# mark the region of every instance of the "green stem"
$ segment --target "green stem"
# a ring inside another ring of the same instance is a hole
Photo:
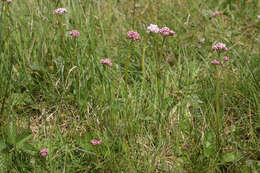
[[[218,133],[219,131],[219,118],[220,120],[219,114],[220,112],[219,108],[220,110],[219,105],[219,69],[217,64],[216,69],[216,129]]]
[[[134,0],[133,9],[133,15],[132,13],[133,18],[132,21],[133,19],[132,23],[132,27],[134,30],[135,22],[135,8],[136,0]]]
[[[163,52],[163,47],[166,40],[166,38],[164,35],[161,48],[159,57],[158,68],[158,72],[160,78],[161,75],[161,67]]]
[[[145,75],[146,77],[145,70],[145,57],[146,47],[146,43],[143,48],[142,61],[142,71],[143,77],[143,81],[145,81]]]

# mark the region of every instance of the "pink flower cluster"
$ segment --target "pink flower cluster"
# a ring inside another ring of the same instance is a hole
[[[153,24],[150,24],[147,28],[147,33],[158,33],[164,36],[170,36],[175,37],[175,32],[171,30],[167,27],[164,27],[160,29],[157,25]]]
[[[49,154],[49,150],[47,149],[42,149],[40,152],[41,156],[45,157]]]
[[[154,24],[150,24],[147,28],[147,33],[158,33],[160,29],[159,28],[158,26]]]
[[[134,40],[132,41],[140,40],[140,36],[137,32],[133,31],[129,31],[128,30],[127,35],[128,38]]]
[[[221,63],[217,60],[213,60],[212,62],[211,60],[211,64],[215,65],[219,65]],[[224,56],[223,59],[225,61],[229,61],[230,58],[228,56]]]
[[[65,8],[59,8],[53,11],[54,16],[55,15],[57,14],[60,15],[66,13],[67,13],[67,9]]]
[[[260,19],[260,15],[258,15],[257,18]]]
[[[76,37],[80,36],[80,32],[76,30],[72,30],[70,33],[70,34],[72,37]]]
[[[225,61],[229,61],[229,57],[228,56],[224,56],[223,59]]]
[[[101,59],[100,62],[102,64],[107,65],[111,67],[112,66],[112,62],[108,59]]]
[[[139,8],[140,6],[140,4],[136,3],[134,6],[134,8]]]
[[[221,43],[218,43],[211,48],[215,51],[227,51],[228,49],[225,44]],[[221,63],[217,60],[213,60],[212,62],[211,60],[211,64],[216,65],[220,64]],[[230,58],[228,56],[224,56],[223,59],[225,61],[229,61]]]
[[[7,0],[8,3],[11,3],[13,1],[11,0]]]
[[[102,141],[100,140],[96,140],[94,139],[89,142],[94,146],[96,146],[102,144]]]
[[[218,51],[227,51],[228,49],[225,44],[221,43],[218,43],[212,47],[213,50]]]
[[[212,60],[214,61],[211,61],[211,64],[215,65],[219,65],[220,63],[220,62],[216,60]]]
[[[175,37],[175,32],[171,30],[167,27],[164,27],[160,29],[158,33],[164,36],[170,36]]]
[[[217,11],[213,12],[212,16],[215,17],[215,16],[224,14],[224,13],[220,11]]]

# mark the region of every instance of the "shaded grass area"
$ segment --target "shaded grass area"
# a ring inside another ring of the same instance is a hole
[[[219,1],[159,0],[130,1],[122,0],[84,0],[43,1],[22,0],[9,3],[1,1],[0,26],[0,106],[1,110],[0,119],[0,171],[5,172],[258,172],[260,168],[259,134],[260,128],[259,104],[260,90],[260,47],[260,21],[256,16],[260,14],[260,5],[257,0],[243,1],[223,0]],[[176,33],[176,38],[167,38],[164,44],[161,36],[157,34],[147,34],[146,29],[152,22],[160,27],[167,26]],[[220,56],[211,49],[218,42],[224,42],[230,50],[220,54],[221,65],[215,66],[209,63]],[[130,30],[138,31],[142,39],[132,43],[125,35]],[[67,8],[68,13],[61,15],[53,15],[53,11],[61,7]],[[112,67],[101,64],[100,59],[109,58],[113,63]],[[81,33],[77,38],[70,37],[69,32],[75,29]],[[42,157],[39,151],[46,147],[49,151],[48,157]],[[101,145],[93,146],[90,142],[94,138],[102,141]],[[212,17],[213,11],[224,11],[223,15]],[[216,99],[216,81],[219,81],[219,99]],[[222,56],[229,56],[230,60],[226,62],[222,61]],[[140,8],[134,8],[134,3],[140,3]],[[158,76],[158,64],[161,68]],[[162,55],[162,62],[158,61]],[[215,105],[219,105],[218,112]],[[219,73],[215,73],[218,67]]]

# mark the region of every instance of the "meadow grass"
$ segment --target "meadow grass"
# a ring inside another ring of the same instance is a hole
[[[129,173],[136,172],[240,172],[247,173],[260,171],[260,109],[259,105],[260,91],[260,21],[257,17],[260,13],[260,1],[256,0],[95,0],[14,0],[10,3],[4,0],[0,2],[0,168],[0,172],[58,172],[125,172]],[[175,37],[165,37],[155,33],[146,33],[149,24],[156,24],[161,28],[166,26],[175,32]],[[218,42],[224,43],[229,50],[219,53],[211,49]],[[141,40],[132,41],[127,36],[127,32],[131,30],[138,32]],[[56,15],[52,14],[56,8],[67,8],[67,13]],[[100,60],[108,58],[112,62],[112,66],[100,63]],[[77,38],[70,35],[71,30],[78,30],[80,34]],[[218,10],[225,13],[213,16],[213,12]],[[212,60],[219,60],[219,65],[210,64]],[[229,56],[228,62],[223,60],[223,56]],[[98,140],[100,143],[94,143],[90,140]],[[140,7],[135,8],[137,2]]]

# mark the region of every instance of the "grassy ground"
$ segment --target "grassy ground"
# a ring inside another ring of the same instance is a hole
[[[182,172],[240,172],[247,173],[260,171],[260,109],[259,105],[260,91],[260,21],[257,17],[260,13],[260,1],[256,0],[119,0],[14,0],[10,3],[0,1],[0,119],[0,172],[69,172]],[[164,37],[158,34],[147,34],[146,29],[152,23],[161,27],[167,26],[175,32],[175,37]],[[142,39],[134,42],[127,38],[126,33],[130,30],[137,31]],[[212,46],[219,42],[226,44],[228,51],[220,53],[212,50]],[[54,15],[53,11],[63,6],[68,12],[61,15]],[[111,59],[112,67],[100,63],[103,58]],[[72,29],[80,32],[80,37],[73,37],[69,34]],[[92,139],[101,140],[101,144],[96,146],[90,143]],[[41,149],[49,149],[47,157],[40,154]],[[216,9],[225,13],[212,17]],[[210,64],[213,59],[220,61],[219,65]],[[222,60],[223,56],[229,56],[229,61]],[[139,3],[140,8],[134,8],[134,3]]]

